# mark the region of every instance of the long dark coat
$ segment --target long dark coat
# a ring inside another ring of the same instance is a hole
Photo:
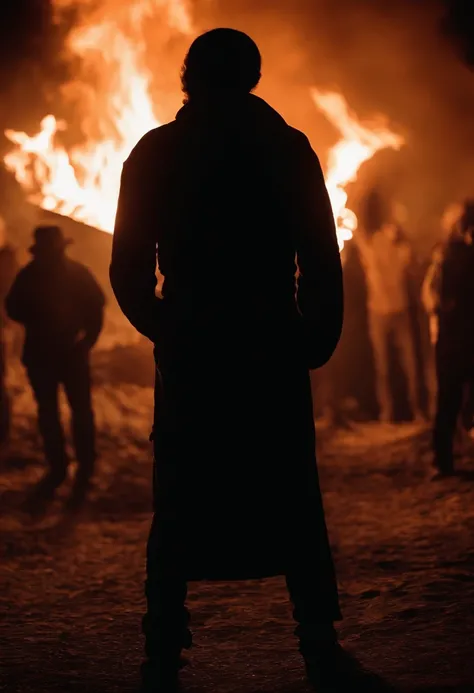
[[[188,103],[178,112],[176,120],[145,135],[124,165],[113,246],[111,280],[118,302],[133,325],[154,342],[158,370],[155,427],[155,529],[163,562],[192,579],[233,579],[285,574],[298,567],[315,577],[337,612],[337,594],[317,475],[309,370],[327,362],[339,339],[342,323],[342,274],[333,217],[320,165],[305,135],[293,129],[263,100],[250,95],[217,103]],[[155,298],[155,268],[157,248],[160,271],[164,274],[163,299]],[[296,255],[300,274],[296,293]]]

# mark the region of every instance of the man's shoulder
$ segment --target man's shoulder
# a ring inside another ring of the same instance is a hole
[[[168,146],[175,136],[177,129],[177,124],[175,120],[155,128],[147,132],[138,142],[132,150],[125,163],[130,164],[143,161],[155,155]]]
[[[77,283],[77,286],[82,286],[84,290],[88,290],[104,296],[104,293],[96,277],[90,268],[87,265],[67,257],[67,264],[70,280]]]
[[[290,145],[297,154],[302,154],[314,151],[306,134],[294,127],[287,125],[287,138]]]
[[[87,279],[89,278],[93,278],[94,276],[92,272],[88,266],[77,260],[67,257],[66,262],[66,266],[68,271],[75,277]]]
[[[298,129],[291,126],[287,126],[287,140],[289,145],[291,157],[302,165],[308,166],[319,165],[319,158],[317,154],[314,150],[307,135]]]
[[[292,142],[298,146],[305,147],[311,147],[308,137],[301,131],[296,128],[292,126],[288,125],[288,136],[292,141]]]
[[[21,267],[20,268],[17,274],[17,277],[23,279],[33,275],[35,272],[35,264],[33,260],[30,260],[27,264]]]

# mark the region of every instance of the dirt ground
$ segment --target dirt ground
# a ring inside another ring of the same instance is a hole
[[[142,648],[139,620],[143,611],[144,548],[150,519],[150,449],[147,441],[152,397],[151,388],[132,386],[102,388],[96,399],[100,454],[96,485],[86,506],[75,515],[67,509],[67,486],[44,518],[29,518],[22,506],[28,489],[43,471],[33,423],[33,404],[21,378],[12,385],[15,392],[14,440],[0,463],[1,590],[0,595],[0,690],[10,693],[53,693],[67,691],[125,693],[135,691]],[[406,425],[397,426],[359,425],[354,431],[331,436],[321,433],[320,467],[331,538],[336,559],[345,618],[340,627],[341,639],[362,661],[392,682],[400,692],[474,692],[474,467],[467,452],[460,465],[466,474],[448,481],[430,481],[429,432]],[[281,578],[256,582],[192,585],[190,595],[195,641],[190,667],[182,675],[184,691],[231,693],[303,693],[308,690],[294,640],[289,604]]]

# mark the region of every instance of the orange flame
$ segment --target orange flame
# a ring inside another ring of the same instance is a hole
[[[95,77],[96,83],[93,88],[89,86],[87,76],[67,86],[85,110],[82,126],[86,141],[68,150],[58,142],[58,135],[68,126],[53,115],[46,116],[41,123],[40,131],[33,136],[7,129],[5,134],[15,146],[4,158],[5,165],[29,194],[29,200],[46,210],[54,211],[108,232],[113,230],[122,164],[137,141],[147,132],[160,124],[155,116],[150,91],[151,76],[145,66],[146,43],[143,37],[144,20],[157,10],[165,13],[165,39],[173,29],[183,35],[193,34],[194,30],[184,0],[101,0],[83,0],[84,17],[68,39],[71,53],[80,57],[84,72]],[[342,138],[329,153],[326,181],[337,225],[340,249],[358,226],[355,214],[347,208],[346,184],[355,179],[361,164],[383,147],[399,148],[402,139],[384,129],[370,130],[365,128],[350,114],[346,103],[341,95],[334,93],[324,94],[313,88],[311,93],[316,104],[341,133]],[[59,11],[73,4],[75,0],[55,0],[55,8]]]
[[[26,133],[6,130],[5,135],[17,146],[4,157],[5,166],[15,174],[17,180],[29,193],[29,200],[47,210],[57,212],[109,232],[113,230],[122,164],[136,143],[147,131],[160,125],[154,113],[150,92],[150,76],[144,65],[145,41],[140,41],[142,21],[158,8],[166,12],[167,27],[183,34],[192,33],[191,21],[182,0],[137,0],[124,4],[116,0],[110,0],[107,13],[102,5],[100,15],[87,16],[68,39],[71,52],[80,57],[83,65],[90,73],[99,75],[102,81],[89,109],[95,118],[89,117],[83,124],[87,142],[68,151],[55,140],[58,132],[66,129],[66,124],[49,115],[44,118],[39,132],[30,138]],[[71,4],[71,0],[55,0],[55,8],[60,10]],[[81,85],[76,82],[72,86],[77,90]]]
[[[357,218],[354,212],[346,207],[348,196],[345,189],[346,185],[355,180],[362,164],[369,159],[378,151],[385,148],[392,148],[397,150],[403,145],[403,138],[382,127],[377,127],[369,129],[360,124],[349,111],[347,104],[342,96],[336,93],[322,93],[313,87],[311,94],[316,105],[340,133],[342,137],[330,151],[328,155],[328,164],[326,176],[326,183],[336,222],[339,246],[342,251],[346,241],[350,240],[357,227]]]

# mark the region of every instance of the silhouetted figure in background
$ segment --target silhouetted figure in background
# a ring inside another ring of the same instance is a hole
[[[340,370],[341,364],[337,351],[326,365],[311,374],[311,378],[313,398],[313,403],[317,413],[323,417],[323,420],[329,431],[335,431],[341,429],[350,429],[351,425],[344,409],[344,394],[341,390],[341,375]],[[340,254],[342,266],[344,270],[346,254],[343,249]]]
[[[7,319],[4,306],[6,297],[9,291],[18,270],[18,266],[15,252],[12,246],[8,243],[6,233],[6,228],[4,220],[0,216],[0,447],[9,441],[10,429],[10,401],[5,381],[7,364],[6,339],[5,335]]]
[[[69,241],[64,238],[61,229],[56,226],[40,226],[35,231],[35,243],[30,249],[34,259],[19,272],[6,300],[6,306],[9,317],[25,326],[25,338],[23,360],[37,402],[39,426],[49,470],[37,488],[37,494],[44,498],[51,497],[67,475],[68,459],[59,409],[59,387],[63,385],[72,413],[72,431],[78,467],[76,478],[76,492],[85,493],[93,472],[96,455],[94,420],[91,399],[91,382],[89,362],[89,353],[99,337],[103,322],[104,296],[94,277],[86,267],[68,258],[65,251]]]
[[[434,453],[434,463],[441,476],[454,474],[453,445],[457,422],[464,405],[465,421],[466,428],[472,427],[472,407],[466,403],[472,403],[472,395],[474,368],[474,200],[466,203],[464,212],[459,222],[458,233],[453,234],[445,249],[440,269],[440,294],[438,311],[439,319],[438,336],[436,346],[436,367],[438,387],[437,406],[433,435]]]
[[[411,322],[409,285],[412,262],[412,254],[410,245],[395,222],[383,220],[383,212],[377,208],[377,196],[373,194],[371,202],[375,210],[368,215],[375,218],[369,230],[359,229],[354,235],[365,273],[367,291],[369,332],[373,350],[375,372],[376,392],[381,422],[392,422],[394,418],[394,404],[390,381],[390,347],[392,343],[396,348],[400,363],[406,377],[409,400],[412,415],[415,420],[424,420],[418,388],[418,374],[415,343]]]
[[[333,624],[341,616],[317,473],[309,370],[322,366],[332,355],[341,333],[343,303],[342,274],[333,216],[320,165],[305,136],[292,128],[265,102],[250,94],[261,78],[259,49],[247,35],[226,28],[205,33],[193,43],[186,58],[182,78],[186,101],[173,122],[145,134],[124,165],[113,246],[111,281],[120,306],[132,324],[155,344],[157,374],[154,434],[155,470],[154,514],[147,552],[147,613],[144,619],[147,661],[143,667],[143,691],[171,690],[176,685],[181,649],[192,644],[185,605],[187,581],[246,579],[285,574],[293,605],[300,645],[311,680],[317,683],[352,676],[355,664],[338,644]],[[155,296],[157,249],[164,280],[161,300]],[[296,288],[296,255],[300,272]]]
[[[431,349],[426,360],[426,382],[428,390],[430,418],[434,418],[436,412],[437,388],[435,349],[438,340],[439,324],[439,313],[441,286],[441,269],[446,247],[459,233],[459,220],[463,213],[463,205],[459,203],[453,203],[447,207],[441,220],[442,237],[432,250],[431,261],[424,278],[421,289],[421,302],[428,317]]]

